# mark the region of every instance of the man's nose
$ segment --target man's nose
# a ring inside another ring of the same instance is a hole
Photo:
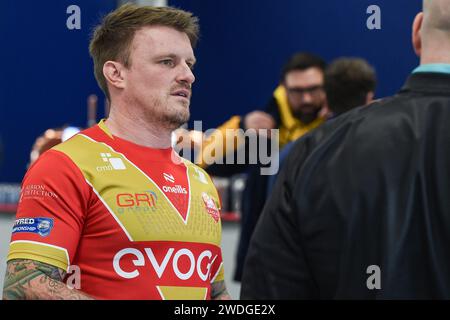
[[[302,95],[302,102],[307,103],[311,103],[313,100],[311,93],[307,92],[304,92]]]
[[[194,83],[195,79],[195,77],[192,70],[191,69],[187,64],[183,64],[182,67],[182,71],[181,69],[180,74],[177,80],[180,81],[182,81],[190,84]]]

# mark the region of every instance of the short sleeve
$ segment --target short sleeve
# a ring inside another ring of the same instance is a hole
[[[46,263],[57,267],[66,270],[74,258],[82,231],[90,195],[90,190],[80,170],[66,155],[58,151],[50,150],[43,154],[27,172],[23,181],[16,219],[13,226],[9,253],[6,260],[19,259],[30,259]]]

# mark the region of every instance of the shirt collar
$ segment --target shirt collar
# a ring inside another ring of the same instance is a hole
[[[450,64],[423,64],[425,65],[421,65],[414,70],[413,73],[421,73],[425,72],[440,73],[450,74]]]

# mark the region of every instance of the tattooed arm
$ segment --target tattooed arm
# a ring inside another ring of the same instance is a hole
[[[213,283],[211,289],[211,296],[212,300],[231,300],[231,298],[226,288],[225,281],[218,281],[220,282]]]
[[[56,267],[38,261],[17,259],[8,262],[3,292],[3,300],[31,299],[60,300],[90,300],[92,298],[77,290],[71,289],[63,282],[66,272]]]

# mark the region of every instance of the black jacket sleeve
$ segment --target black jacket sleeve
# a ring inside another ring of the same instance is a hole
[[[286,164],[282,169],[273,191],[265,207],[252,238],[244,269],[241,291],[241,299],[297,299],[301,298],[310,299],[317,296],[317,288],[310,274],[305,256],[302,250],[301,239],[299,235],[298,222],[292,204],[294,199],[292,193],[296,179],[302,164],[308,155],[310,138],[306,136],[297,142],[286,160]]]

